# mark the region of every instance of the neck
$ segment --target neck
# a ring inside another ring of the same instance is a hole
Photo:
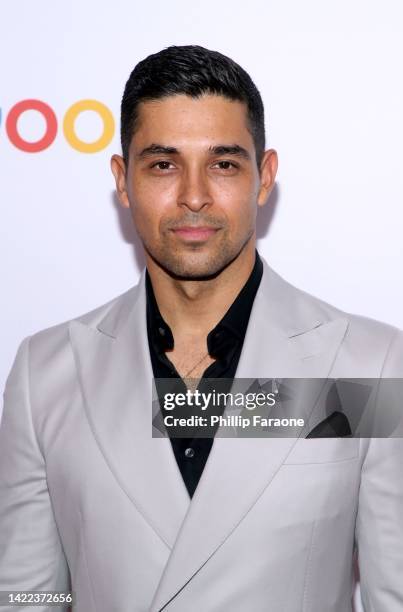
[[[205,336],[217,325],[233,302],[251,274],[255,261],[255,241],[251,240],[234,260],[213,279],[203,280],[180,280],[173,278],[147,255],[147,269],[151,279],[156,300],[162,316],[171,329],[174,337],[178,335]]]

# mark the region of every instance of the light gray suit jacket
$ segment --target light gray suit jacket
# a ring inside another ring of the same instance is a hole
[[[353,552],[358,548],[363,600],[366,612],[403,612],[403,442],[400,438],[244,439],[216,438],[194,497],[190,501],[168,438],[151,438],[151,369],[146,330],[144,271],[138,285],[110,302],[74,320],[41,331],[22,341],[6,384],[4,410],[0,433],[0,590],[68,590],[71,584],[76,597],[75,612],[351,612]],[[254,303],[236,378],[299,377],[403,377],[403,335],[396,328],[364,318],[348,315],[288,284],[264,263],[263,278]],[[4,612],[21,608],[5,607]]]

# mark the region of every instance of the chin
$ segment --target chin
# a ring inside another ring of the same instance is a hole
[[[211,255],[202,255],[198,256],[194,254],[183,254],[182,256],[172,255],[163,257],[158,261],[159,265],[169,273],[172,277],[190,280],[199,280],[208,279],[217,276],[228,264],[231,260],[219,256],[215,254]]]
[[[165,270],[172,276],[178,278],[190,280],[200,280],[212,278],[220,272],[222,268],[215,266],[211,266],[199,264],[188,264],[182,261],[172,265],[164,265]]]

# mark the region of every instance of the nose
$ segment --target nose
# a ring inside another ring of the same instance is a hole
[[[209,189],[208,180],[203,169],[197,168],[189,168],[183,174],[178,193],[178,205],[185,206],[189,209],[195,212],[199,211],[204,207],[212,204],[212,198]]]

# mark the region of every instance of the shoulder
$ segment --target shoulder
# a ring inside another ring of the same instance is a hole
[[[300,299],[306,303],[306,307],[315,308],[319,314],[324,315],[327,321],[333,321],[343,318],[346,322],[346,329],[335,362],[333,376],[338,377],[355,377],[376,378],[380,376],[403,376],[403,332],[393,325],[359,314],[347,312],[302,291],[302,295]]]
[[[69,345],[70,329],[72,323],[78,323],[96,330],[101,325],[103,321],[113,318],[123,317],[125,312],[129,311],[135,300],[139,284],[135,285],[123,293],[92,309],[77,316],[54,325],[38,331],[25,340],[29,341],[30,351],[35,357],[39,361],[43,360],[48,362],[51,355],[58,355]]]
[[[364,316],[347,312],[289,283],[265,263],[265,271],[266,279],[264,288],[265,298],[275,312],[282,325],[287,329],[289,338],[315,329],[319,335],[322,327],[334,322],[344,320],[345,324],[345,331],[342,338],[335,363],[335,375],[345,376],[358,377],[399,376],[403,376],[403,332],[393,325]]]
[[[366,377],[382,377],[399,378],[403,377],[403,332],[396,327],[367,317],[346,313],[345,315],[348,319],[348,327],[340,352],[340,361],[342,360],[351,367],[351,371],[354,371],[353,364],[360,364]],[[360,372],[357,376],[361,376]]]
[[[394,340],[399,340],[403,332],[395,326],[379,320],[358,314],[345,311],[336,306],[306,292],[295,288],[295,292],[299,300],[305,309],[315,311],[317,318],[327,322],[329,322],[339,319],[345,319],[347,322],[346,332],[343,341],[357,347],[360,351],[385,350],[389,347]]]

